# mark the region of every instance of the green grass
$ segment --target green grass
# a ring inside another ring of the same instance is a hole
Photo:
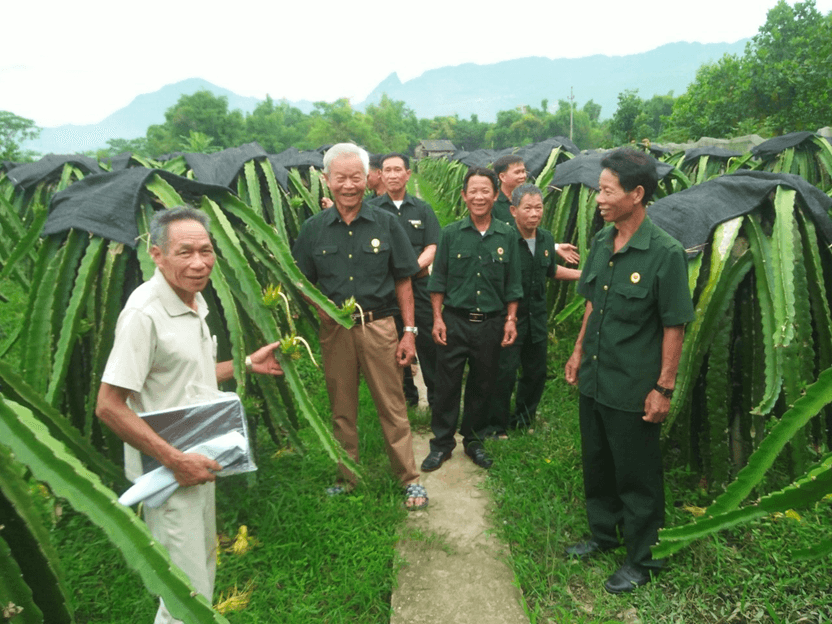
[[[700,541],[671,558],[669,569],[653,583],[627,596],[612,596],[603,590],[603,581],[625,561],[625,549],[605,553],[586,564],[567,560],[563,549],[588,534],[584,503],[576,391],[563,381],[563,366],[573,346],[578,319],[572,321],[576,325],[550,346],[549,374],[550,378],[533,435],[522,434],[488,446],[495,459],[488,484],[495,497],[494,525],[510,547],[512,565],[525,596],[532,622],[705,622],[832,622],[832,595],[828,594],[832,561],[829,557],[808,561],[795,561],[791,552],[816,545],[832,528],[832,504],[824,501],[810,510],[801,510],[801,522],[787,518],[765,520],[723,532],[713,539]],[[688,506],[707,506],[711,501],[698,487],[698,476],[675,464],[676,458],[670,452],[666,456],[667,525],[687,523],[693,519]]]

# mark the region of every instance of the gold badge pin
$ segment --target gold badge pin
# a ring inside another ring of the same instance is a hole
[[[371,245],[374,247],[379,247],[380,243],[379,239],[375,238],[371,241]]]
[[[498,247],[497,252],[499,255],[503,255],[504,253],[504,249],[502,247]]]
[[[641,278],[640,274],[637,272],[633,272],[630,277],[631,283],[635,284],[639,283]]]

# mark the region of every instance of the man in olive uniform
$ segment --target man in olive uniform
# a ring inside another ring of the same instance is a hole
[[[493,217],[513,226],[514,221],[510,210],[512,193],[515,188],[525,183],[527,176],[524,160],[518,155],[504,155],[495,160],[492,167],[499,180],[500,190],[492,211]]]
[[[497,179],[492,170],[472,167],[464,177],[462,195],[469,212],[468,216],[446,227],[441,232],[429,286],[434,316],[433,337],[437,344],[436,397],[431,423],[434,437],[430,442],[431,451],[422,464],[422,471],[436,470],[449,458],[456,443],[454,437],[458,420],[463,372],[467,361],[469,368],[461,428],[465,452],[478,466],[488,469],[492,463],[482,444],[488,422],[488,399],[498,363],[500,348],[512,344],[516,338],[517,304],[522,294],[522,288],[517,239],[512,228],[490,215],[497,192]]]
[[[358,461],[357,419],[359,371],[366,379],[381,421],[387,452],[394,472],[406,488],[406,505],[411,509],[427,506],[427,494],[419,484],[406,405],[402,389],[402,368],[410,365],[415,353],[415,333],[411,276],[419,271],[417,260],[406,234],[394,216],[363,201],[368,167],[368,154],[353,144],[341,143],[333,146],[324,156],[324,174],[335,203],[334,209],[322,211],[304,222],[293,248],[293,256],[304,275],[338,306],[353,296],[361,308],[353,315],[356,325],[349,330],[336,323],[320,309],[321,325],[319,333],[325,376],[333,417],[335,436],[353,459]],[[330,491],[336,493],[355,485],[355,475],[341,465],[341,483]],[[399,341],[393,316],[400,312],[406,326],[403,338]]]
[[[513,190],[511,210],[516,226],[515,235],[519,243],[522,272],[523,296],[518,306],[517,339],[514,344],[501,351],[498,373],[491,402],[490,430],[498,435],[512,429],[531,426],[545,386],[548,342],[546,296],[546,283],[547,279],[577,280],[582,272],[556,264],[553,234],[539,226],[543,213],[543,201],[540,189],[532,184],[524,184]],[[511,397],[517,385],[514,413],[511,412]],[[517,371],[521,366],[522,374],[517,382]]]
[[[396,215],[408,236],[418,261],[420,270],[412,279],[415,313],[415,324],[418,329],[415,340],[418,359],[427,391],[428,404],[432,407],[434,402],[434,382],[436,347],[432,337],[433,315],[428,287],[429,267],[433,262],[440,231],[439,222],[430,204],[408,193],[406,186],[411,174],[408,155],[392,153],[381,158],[382,180],[387,192],[373,201],[373,205]],[[408,368],[405,372],[405,395],[413,384],[412,376],[408,385]],[[418,391],[415,397],[418,403]]]
[[[695,318],[688,286],[686,257],[681,244],[653,224],[644,210],[657,185],[656,161],[644,153],[622,147],[605,156],[596,201],[602,218],[615,226],[603,229],[595,236],[577,290],[588,300],[582,327],[565,369],[567,383],[579,386],[583,469],[587,510],[591,538],[567,548],[568,555],[583,559],[599,551],[618,547],[620,530],[627,549],[627,561],[605,581],[605,589],[612,593],[628,592],[646,583],[661,569],[663,561],[652,559],[650,547],[658,542],[658,530],[664,525],[665,508],[659,426],[668,413],[684,337],[684,325]]]

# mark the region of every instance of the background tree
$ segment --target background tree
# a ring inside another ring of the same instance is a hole
[[[245,132],[245,121],[243,115],[239,110],[229,111],[227,96],[216,96],[207,90],[200,90],[191,95],[182,95],[176,104],[165,112],[165,124],[149,126],[147,134],[148,146],[151,152],[157,155],[181,149],[182,137],[189,138],[192,131],[202,133],[211,138],[211,143],[221,149],[239,146],[244,142]]]
[[[307,148],[315,148],[340,142],[353,142],[364,147],[372,152],[380,153],[387,151],[379,137],[375,134],[370,117],[352,108],[348,99],[342,98],[333,103],[322,102],[315,102],[313,111],[310,115],[311,122],[306,143]]]
[[[414,111],[406,106],[405,102],[391,99],[384,93],[379,104],[371,104],[367,106],[365,114],[370,118],[373,130],[386,152],[392,151],[405,153],[411,152],[418,142],[419,126],[419,121]]]
[[[814,0],[795,3],[793,7],[781,0],[768,12],[766,21],[746,47],[743,56],[726,55],[717,62],[703,65],[688,89],[676,102],[665,133],[666,138],[677,141],[694,140],[704,136],[735,136],[755,131],[763,135],[815,129],[828,124],[832,107],[832,73],[829,68],[832,57],[832,11],[824,17],[816,8]]]
[[[276,103],[267,95],[266,100],[257,105],[253,112],[246,117],[246,142],[256,141],[267,153],[279,153],[292,146],[303,147],[310,124],[309,117],[299,109],[292,106],[285,100]]]
[[[28,150],[21,150],[21,143],[38,137],[41,130],[35,124],[33,120],[18,116],[8,111],[0,111],[0,160],[18,162],[32,159],[34,153]]]

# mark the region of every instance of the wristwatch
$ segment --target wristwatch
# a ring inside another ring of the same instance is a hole
[[[666,398],[671,399],[674,393],[674,389],[665,388],[657,383],[654,387],[654,389]]]
[[[245,360],[245,366],[246,372],[252,372],[253,368],[253,364],[250,356],[247,356]]]
[[[413,333],[414,337],[418,336],[418,327],[412,326],[405,326],[403,329],[404,332],[408,332]]]

